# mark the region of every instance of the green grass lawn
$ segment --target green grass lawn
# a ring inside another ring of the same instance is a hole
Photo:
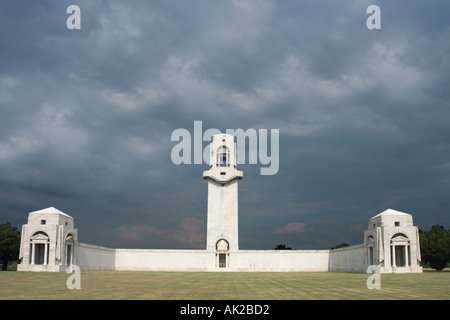
[[[251,272],[247,273],[233,272],[138,272],[91,271],[81,273],[81,289],[69,290],[66,285],[67,278],[71,275],[64,273],[40,273],[5,271],[0,273],[0,300],[13,299],[83,299],[87,300],[102,299],[119,300],[126,299],[169,300],[241,300],[263,300],[350,299],[450,299],[450,272],[441,272],[427,271],[421,274],[381,274],[381,289],[369,290],[366,286],[367,274],[323,272]]]

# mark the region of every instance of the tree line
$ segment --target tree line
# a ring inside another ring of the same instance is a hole
[[[2,269],[3,271],[7,270],[8,264],[10,262],[18,260],[20,245],[21,234],[17,227],[12,226],[11,223],[6,223],[4,224],[0,224],[0,262],[2,265]]]
[[[446,229],[441,225],[436,224],[431,227],[430,231],[426,232],[426,231],[419,230],[419,237],[420,241],[421,255],[422,265],[426,267],[428,266],[439,271],[445,268],[450,261],[450,230]]]

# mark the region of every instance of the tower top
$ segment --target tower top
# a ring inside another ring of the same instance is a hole
[[[64,225],[69,226],[73,228],[74,223],[72,217],[54,207],[50,207],[41,210],[30,212],[28,216],[28,224],[33,225]]]
[[[391,209],[390,208],[386,210],[373,217],[373,218],[383,216],[410,216],[410,214],[402,212],[397,210]]]
[[[31,212],[29,213],[32,214],[46,214],[61,215],[67,217],[72,218],[72,217],[63,212],[59,210],[54,207],[49,207],[44,209]]]
[[[243,175],[242,171],[237,171],[236,144],[234,141],[234,136],[227,134],[217,134],[213,136],[210,146],[210,166],[209,170],[203,172],[203,178],[206,180],[210,179],[224,185],[234,180],[241,180]]]
[[[392,209],[388,209],[384,211],[369,219],[368,224],[369,228],[380,227],[409,227],[413,226],[413,220],[411,214],[406,213]]]

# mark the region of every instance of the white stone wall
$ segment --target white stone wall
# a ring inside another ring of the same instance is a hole
[[[365,273],[367,269],[367,248],[364,244],[329,250],[242,250],[227,253],[227,268],[218,268],[216,253],[203,250],[165,250],[143,249],[114,249],[80,243],[75,248],[75,254],[77,258],[77,264],[82,271],[95,270],[142,271],[214,271],[225,272],[229,271],[258,272],[325,272],[329,271],[340,272],[352,272]]]
[[[209,253],[204,250],[164,250],[142,249],[116,249],[116,253],[115,270],[144,271],[207,271],[212,269],[214,265],[214,253]]]
[[[348,272],[360,272],[364,273],[367,269],[367,247],[362,244],[336,249],[330,250],[329,259],[329,271]]]
[[[361,245],[346,250],[338,249],[332,253],[328,250],[242,250],[235,252],[229,252],[227,258],[227,268],[218,268],[216,253],[203,250],[164,250],[142,249],[113,249],[80,243],[76,248],[77,263],[81,270],[85,271],[92,270],[144,271],[261,271],[266,272],[271,271],[275,272],[290,271],[318,271],[322,272],[331,271],[365,272],[364,266],[355,267],[354,262],[360,263],[365,248]]]
[[[77,251],[83,255],[79,258],[81,270],[109,270],[132,271],[278,271],[329,271],[329,250],[250,250],[245,250],[234,252],[229,252],[227,268],[219,268],[216,262],[216,253],[203,250],[163,250],[141,249],[111,249],[87,245],[83,245]],[[106,265],[105,260],[109,255],[110,265]],[[115,262],[110,258],[115,256]]]
[[[113,249],[100,246],[92,245],[83,243],[79,243],[75,246],[74,257],[75,255],[75,260],[74,264],[78,265],[81,271],[108,270],[115,270],[115,265],[116,249]]]
[[[238,271],[328,271],[329,259],[329,250],[241,250],[241,251],[230,253],[230,269],[234,269]]]

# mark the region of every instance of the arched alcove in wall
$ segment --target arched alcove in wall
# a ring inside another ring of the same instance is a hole
[[[411,265],[410,251],[410,241],[407,235],[403,233],[397,233],[392,236],[390,242],[391,263],[392,267],[407,267]]]
[[[49,248],[50,238],[45,232],[39,231],[33,234],[30,238],[30,264],[35,265],[33,264],[42,265],[48,265]]]

